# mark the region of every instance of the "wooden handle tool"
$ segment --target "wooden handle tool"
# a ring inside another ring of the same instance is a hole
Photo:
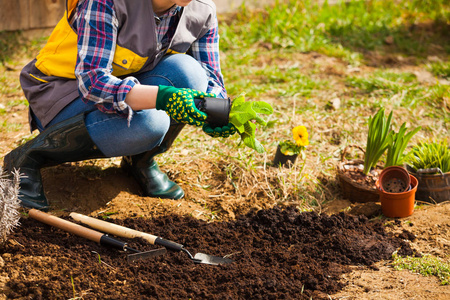
[[[73,234],[90,240],[100,244],[104,246],[107,246],[126,251],[131,251],[137,253],[141,251],[128,247],[126,243],[122,242],[110,237],[107,235],[97,231],[82,226],[60,218],[38,210],[34,209],[30,209],[28,213],[29,217],[51,226],[61,229],[65,231]]]
[[[158,237],[154,235],[143,232],[122,226],[101,220],[77,213],[73,212],[69,214],[73,219],[79,222],[101,231],[112,234],[116,236],[131,238],[135,238],[139,237],[147,241],[153,245],[160,245],[165,247],[170,250],[175,251],[180,251],[183,249],[183,245]]]

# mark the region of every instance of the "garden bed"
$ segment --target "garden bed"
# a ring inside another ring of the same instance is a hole
[[[235,261],[230,265],[215,266],[194,264],[184,253],[171,253],[155,258],[133,263],[127,262],[125,253],[104,248],[92,242],[75,236],[28,218],[22,219],[21,229],[16,231],[5,246],[0,250],[10,279],[4,291],[8,298],[19,299],[66,299],[78,297],[85,299],[140,299],[144,298],[169,299],[303,299],[327,299],[327,295],[338,292],[345,284],[338,280],[343,273],[351,272],[350,266],[364,265],[374,268],[373,264],[381,260],[389,259],[395,250],[404,255],[414,255],[405,238],[412,240],[414,235],[405,231],[398,235],[387,233],[382,223],[378,221],[369,221],[365,216],[353,216],[342,213],[329,216],[312,212],[299,213],[297,209],[291,207],[286,209],[276,207],[238,217],[236,221],[210,223],[192,218],[173,215],[151,219],[139,217],[113,221],[116,223],[147,232],[154,233],[183,244],[189,251],[229,257]],[[138,240],[131,240],[129,244],[141,250],[149,250],[155,247]]]

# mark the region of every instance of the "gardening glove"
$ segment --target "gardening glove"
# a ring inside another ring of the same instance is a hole
[[[210,136],[215,138],[217,137],[221,137],[226,138],[236,133],[236,129],[234,125],[230,123],[228,123],[228,125],[221,127],[212,127],[209,123],[205,123],[202,128],[205,133]]]
[[[183,88],[177,88],[169,86],[164,86],[160,85],[157,95],[156,104],[156,109],[163,110],[173,119],[178,122],[184,123],[197,126],[202,126],[207,118],[206,114],[197,109],[194,102],[194,98],[215,97],[215,95],[191,89]]]

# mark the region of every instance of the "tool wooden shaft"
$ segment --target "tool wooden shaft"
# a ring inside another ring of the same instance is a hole
[[[154,245],[155,241],[158,237],[144,232],[142,232],[122,226],[101,220],[84,215],[77,213],[73,212],[69,214],[73,219],[79,222],[87,225],[98,230],[117,236],[131,238],[135,238],[139,237],[145,240]]]
[[[73,234],[90,240],[95,242],[100,243],[101,239],[103,235],[102,233],[82,226],[60,218],[46,213],[35,209],[30,209],[28,213],[29,217],[30,217],[41,222],[58,228]]]

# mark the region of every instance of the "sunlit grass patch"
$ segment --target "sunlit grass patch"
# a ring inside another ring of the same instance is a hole
[[[400,73],[391,72],[391,71],[378,70],[369,75],[363,76],[349,76],[346,80],[346,84],[351,87],[356,88],[360,93],[375,97],[387,97],[391,105],[396,108],[403,106],[415,108],[424,99],[426,98],[426,87],[420,85],[414,74],[406,72]]]
[[[23,127],[23,125],[19,123],[14,123],[10,122],[7,120],[6,120],[1,123],[0,124],[0,131],[3,132],[16,132],[22,129]]]
[[[436,84],[426,89],[426,98],[427,102],[430,106],[435,108],[435,110],[429,111],[431,115],[435,114],[435,117],[442,118],[448,123],[450,122],[450,85],[437,83]]]
[[[409,55],[424,56],[437,41],[445,43],[448,30],[446,23],[449,19],[449,4],[443,0],[415,1],[400,2],[396,1],[341,1],[330,5],[326,2],[321,4],[315,1],[280,0],[262,10],[249,10],[243,5],[237,15],[221,24],[222,48],[226,51],[236,49],[246,49],[250,45],[258,44],[280,49],[294,49],[301,52],[315,51],[328,55],[340,58],[353,65],[359,65],[366,50],[384,50],[387,46],[392,51]],[[422,22],[427,25],[421,27]]]
[[[395,270],[409,270],[416,273],[420,274],[424,276],[436,276],[440,281],[442,285],[450,285],[450,264],[441,260],[441,259],[428,255],[421,257],[401,257],[394,253],[393,256],[394,261],[393,263]]]
[[[436,76],[448,79],[450,80],[450,62],[446,62],[438,61],[439,62],[434,62],[427,65],[427,69],[433,73]]]
[[[12,79],[13,78],[2,75],[4,76],[0,76],[0,95],[8,95],[13,93],[22,92],[18,78],[16,80],[12,80]]]
[[[409,89],[417,86],[416,78],[414,74],[408,73],[397,73],[381,71],[377,71],[367,76],[361,77],[351,76],[347,78],[347,83],[349,86],[356,87],[367,93],[377,92],[380,94],[384,94],[391,95],[400,92],[405,89]]]

